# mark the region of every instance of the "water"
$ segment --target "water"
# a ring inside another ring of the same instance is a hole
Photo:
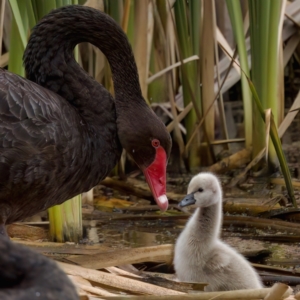
[[[84,221],[84,225],[86,226],[87,236],[91,243],[98,243],[108,247],[119,249],[152,246],[164,244],[174,244],[178,236],[184,227],[186,219],[167,218],[165,219],[156,218],[151,220],[143,220],[138,217],[138,220],[122,219],[115,219],[111,217],[107,217],[100,220]],[[245,243],[244,249],[255,243],[260,243],[260,246],[270,251],[270,255],[258,261],[254,259],[254,261],[264,264],[286,268],[286,269],[297,268],[300,266],[300,254],[299,243],[288,244],[280,243],[276,243],[268,241],[256,241],[254,238],[273,233],[267,229],[265,230],[258,230],[254,228],[239,228],[232,225],[223,228],[222,237],[226,242],[227,238],[230,245],[238,249],[242,249],[240,243]],[[251,240],[239,240],[235,243],[233,237],[251,237]]]
[[[113,220],[96,222],[94,221],[86,222],[84,226],[87,226],[87,238],[94,243],[101,243],[110,247],[124,248],[128,247],[132,248],[137,247],[150,246],[174,243],[177,236],[183,228],[182,222],[176,222],[175,220],[167,221],[158,219],[154,220],[140,220],[136,221],[124,220]]]

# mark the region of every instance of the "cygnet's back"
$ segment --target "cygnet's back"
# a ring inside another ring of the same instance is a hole
[[[208,291],[218,291],[262,288],[263,286],[259,277],[256,272],[245,258],[228,245],[219,239],[222,220],[222,189],[217,177],[210,173],[201,173],[192,178],[188,188],[188,195],[179,203],[181,207],[194,204],[198,207],[187,223],[184,229],[178,238],[175,246],[174,265],[177,277],[180,281],[197,282],[205,282],[209,284],[205,290]]]

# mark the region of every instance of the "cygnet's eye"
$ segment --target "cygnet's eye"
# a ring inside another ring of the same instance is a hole
[[[199,192],[203,192],[203,188],[199,188],[198,191]]]

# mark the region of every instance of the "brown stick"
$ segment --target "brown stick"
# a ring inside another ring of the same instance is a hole
[[[252,149],[244,149],[242,150],[237,152],[230,156],[225,158],[218,162],[208,168],[208,171],[216,173],[222,173],[227,171],[230,170],[239,168],[244,165],[250,162],[251,155]]]
[[[70,255],[67,259],[80,265],[87,268],[96,269],[100,269],[113,266],[137,263],[148,261],[148,262],[153,261],[155,262],[160,261],[169,261],[173,254],[173,245],[167,244],[163,245],[149,247],[143,247],[128,249],[117,250],[112,252],[108,252],[91,255],[71,256]]]
[[[94,287],[78,283],[76,283],[76,287],[77,286],[81,289],[85,291],[89,292],[96,295],[103,296],[111,297],[116,296],[116,294],[110,293],[103,289],[98,287]]]
[[[152,200],[153,198],[152,194],[146,184],[145,185],[147,189],[142,189],[138,187],[136,187],[132,184],[132,180],[128,179],[127,181],[123,181],[115,179],[110,177],[106,177],[103,181],[100,182],[100,184],[114,189],[117,190],[123,191],[136,196],[140,198],[143,198],[148,200]],[[167,192],[167,197],[170,199],[175,200],[179,200],[183,199],[185,195],[173,193],[171,192]]]
[[[226,226],[234,225],[242,227],[248,227],[266,229],[266,228],[279,231],[285,231],[288,233],[300,234],[300,226],[298,223],[294,223],[283,221],[253,217],[243,216],[224,216],[224,220],[223,224]],[[124,220],[129,219],[133,221],[140,220],[153,220],[157,219],[166,220],[186,220],[191,216],[189,215],[166,216],[160,215],[159,216],[153,215],[137,216],[137,215],[124,215],[120,216],[113,216],[112,219],[117,220]]]
[[[106,177],[103,181],[100,182],[100,184],[114,189],[116,190],[120,190],[136,196],[140,198],[148,199],[149,200],[153,199],[152,195],[150,191],[151,190],[145,190],[134,186],[128,182],[115,179],[110,177]]]
[[[126,271],[116,267],[108,267],[104,269],[108,270],[107,271],[113,274],[121,276],[133,277],[138,278],[142,278],[142,276],[137,275],[131,272]]]
[[[282,299],[284,294],[290,289],[291,289],[288,285],[281,283],[277,283],[273,285],[269,293],[265,296],[264,300],[278,300]]]
[[[266,219],[253,217],[237,216],[226,216],[225,215],[223,224],[226,225],[236,225],[246,227],[260,228],[263,229],[268,228],[272,230],[282,231],[286,231],[290,233],[300,234],[300,225],[295,223],[288,222],[275,220]]]
[[[162,299],[167,300],[186,300],[190,299],[205,300],[219,300],[228,299],[241,300],[252,299],[250,300],[257,299],[262,299],[268,295],[273,288],[263,288],[265,289],[247,290],[226,291],[222,292],[207,292],[191,294],[186,294],[173,296],[169,295],[162,298],[157,296],[141,296],[121,297],[123,296],[115,297],[103,297],[103,299],[116,300],[158,300]],[[287,297],[292,294],[292,289],[286,285],[287,289],[283,296],[283,297]]]
[[[78,266],[68,264],[60,262],[57,263],[62,269],[66,273],[70,275],[80,276],[88,280],[100,283],[101,284],[124,290],[129,291],[133,293],[153,295],[161,296],[166,295],[184,295],[184,293],[161,287],[147,283],[142,282],[128,278],[123,278],[123,277],[99,271],[89,269]]]

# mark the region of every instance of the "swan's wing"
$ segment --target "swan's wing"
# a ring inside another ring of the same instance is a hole
[[[76,130],[70,130],[74,124],[79,122],[77,114],[74,114],[74,108],[65,100],[56,94],[30,81],[24,79],[14,74],[1,70],[0,75],[0,132],[2,147],[14,146],[13,143],[20,143],[34,146],[34,148],[41,148],[47,145],[56,145],[60,143],[64,143],[70,140],[70,138],[75,138]]]
[[[11,195],[13,186],[19,182],[24,186],[36,180],[45,180],[47,174],[51,174],[50,170],[58,170],[64,167],[68,167],[67,163],[71,161],[73,156],[75,156],[74,149],[79,145],[82,138],[79,130],[74,129],[79,122],[77,113],[75,114],[71,105],[54,93],[36,84],[4,70],[0,70],[0,198],[6,194]]]

